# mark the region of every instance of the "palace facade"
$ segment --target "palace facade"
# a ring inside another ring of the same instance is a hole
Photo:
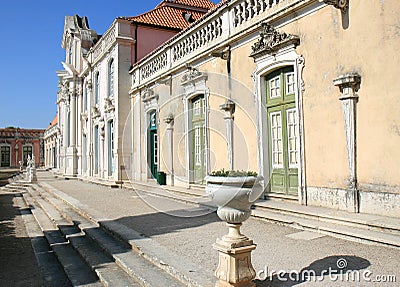
[[[64,70],[58,71],[59,83],[59,89],[57,102],[58,108],[58,123],[61,133],[58,167],[60,172],[67,176],[78,176],[115,181],[127,178],[126,173],[121,171],[121,165],[126,166],[127,174],[131,173],[132,150],[124,148],[131,137],[124,139],[122,135],[125,130],[129,134],[126,124],[130,111],[129,89],[130,76],[128,72],[131,66],[160,45],[197,20],[211,8],[215,5],[207,0],[202,0],[190,5],[190,1],[176,0],[174,1],[163,1],[154,9],[141,15],[133,17],[120,17],[115,19],[107,31],[101,36],[89,27],[87,17],[71,16],[66,16],[62,41],[62,46],[66,51],[66,58],[63,64]]]
[[[143,51],[142,56],[129,58],[139,41],[132,32],[132,18],[118,18],[101,38],[82,21],[76,21],[77,17],[67,17],[63,41],[67,54],[64,71],[60,72],[59,125],[61,129],[60,170],[63,174],[103,178],[115,181],[122,177],[137,181],[152,181],[161,172],[166,174],[168,185],[191,187],[204,185],[204,176],[217,169],[252,170],[262,176],[266,197],[295,201],[304,205],[315,205],[356,212],[400,216],[400,179],[397,168],[400,157],[400,118],[397,111],[400,101],[397,91],[400,60],[398,49],[400,42],[400,5],[396,0],[366,2],[361,0],[226,0],[212,8],[201,18]],[[124,166],[124,174],[120,176],[116,170]],[[162,17],[155,21],[162,24]]]

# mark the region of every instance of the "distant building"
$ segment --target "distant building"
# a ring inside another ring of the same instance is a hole
[[[1,163],[1,167],[19,167],[19,161],[22,161],[25,166],[28,155],[32,157],[34,154],[36,166],[43,166],[44,162],[44,151],[43,136],[45,130],[41,129],[33,129],[11,128],[4,128],[0,130],[0,145]]]
[[[58,115],[56,115],[44,133],[44,139],[45,161],[45,167],[48,168],[56,168],[58,167],[58,163],[59,145],[60,147],[59,142],[60,138],[59,135],[60,131],[58,127]]]

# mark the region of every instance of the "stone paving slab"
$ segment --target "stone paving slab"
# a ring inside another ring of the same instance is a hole
[[[242,232],[253,240],[257,245],[257,249],[253,253],[253,264],[259,276],[256,286],[400,286],[400,250],[394,248],[363,244],[326,236],[307,240],[287,237],[300,231],[289,226],[284,226],[257,219],[251,218],[243,224]],[[177,255],[185,257],[197,264],[209,270],[215,270],[218,262],[218,256],[216,251],[211,248],[216,239],[227,233],[227,228],[224,223],[220,221],[214,212],[201,214],[194,217],[185,217],[175,216],[181,213],[190,214],[189,210],[196,207],[164,198],[159,198],[125,189],[113,189],[76,180],[55,179],[50,173],[38,173],[38,179],[58,189],[70,197],[89,214],[101,216],[102,220],[122,224],[147,236]],[[346,274],[338,275],[352,270],[351,276],[360,277],[359,282],[346,278]],[[307,281],[304,274],[314,275]],[[266,281],[266,274],[273,275]],[[377,282],[393,280],[398,282]]]

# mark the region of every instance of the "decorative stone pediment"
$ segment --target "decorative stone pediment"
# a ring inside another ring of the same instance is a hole
[[[284,33],[280,33],[271,25],[267,23],[262,23],[262,29],[260,33],[260,37],[258,41],[252,46],[252,52],[249,56],[255,58],[267,54],[275,54],[281,49],[287,47],[291,45],[298,46],[300,43],[300,38],[296,35],[288,34]]]
[[[142,96],[142,101],[145,103],[150,101],[155,100],[157,101],[158,99],[158,95],[153,92],[155,91],[151,90],[153,89],[147,88],[143,91]]]
[[[80,41],[82,53],[85,56],[93,45],[98,41],[99,37],[95,31],[89,28],[88,20],[86,16],[81,17],[76,15],[72,16],[65,16],[63,39],[62,40],[62,47],[67,50],[71,44],[70,37],[77,37]]]
[[[332,5],[336,8],[341,10],[342,12],[346,12],[348,8],[349,4],[349,0],[320,0],[328,5]]]
[[[57,93],[58,95],[58,103],[61,102],[65,102],[68,106],[69,102],[69,94],[68,83],[65,81],[59,81],[58,86],[59,89]]]
[[[106,97],[105,102],[104,108],[107,113],[110,113],[114,111],[115,109],[115,102],[114,98],[107,98]]]
[[[181,84],[184,85],[191,84],[195,84],[195,82],[208,80],[207,79],[207,74],[206,74],[202,72],[198,71],[198,69],[192,67],[188,67],[188,71],[184,74],[181,80]]]

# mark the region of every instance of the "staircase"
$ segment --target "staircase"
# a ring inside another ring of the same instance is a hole
[[[37,229],[47,241],[48,247],[54,254],[69,283],[60,285],[60,276],[47,276],[45,280],[51,286],[144,286],[148,287],[155,286],[179,287],[184,286],[213,286],[213,274],[209,271],[177,257],[164,247],[123,225],[113,222],[101,222],[86,214],[65,197],[61,196],[61,192],[44,183],[27,184],[19,174],[14,180],[2,189],[21,194],[21,202],[26,210],[25,212],[33,215]],[[55,262],[41,268],[43,269],[53,267]],[[40,256],[39,251],[36,256]]]

